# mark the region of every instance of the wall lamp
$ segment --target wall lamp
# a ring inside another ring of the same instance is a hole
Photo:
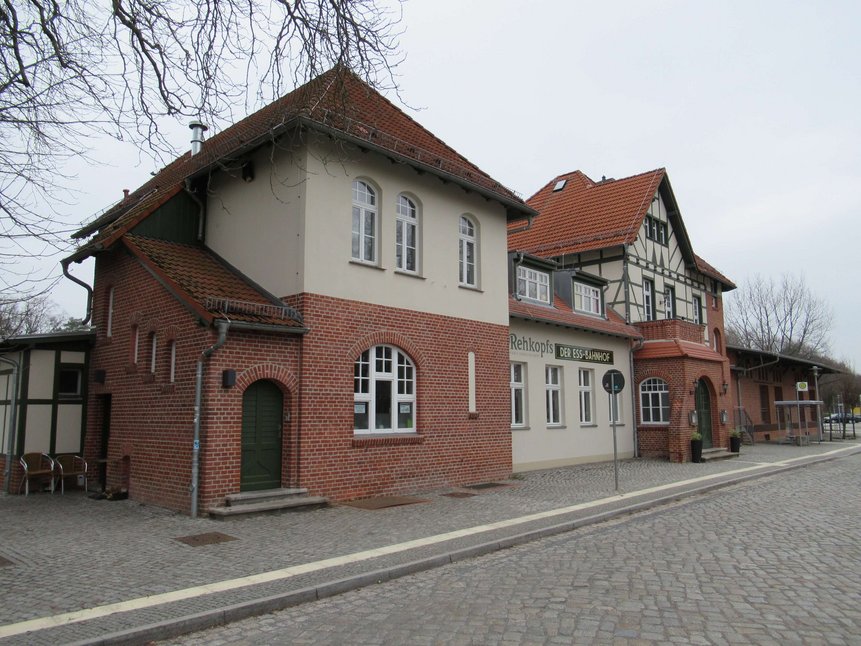
[[[721,384],[722,394],[726,395],[728,391],[729,385],[726,381],[723,381],[722,386]]]
[[[692,383],[692,388],[690,392],[691,395],[695,395],[697,387],[699,382],[699,380],[695,379]]]

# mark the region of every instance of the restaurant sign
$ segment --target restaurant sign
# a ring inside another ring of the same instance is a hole
[[[608,364],[613,364],[613,351],[560,344],[556,344],[555,349],[555,356],[557,359]]]

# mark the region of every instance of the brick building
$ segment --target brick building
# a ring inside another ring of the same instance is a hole
[[[677,462],[690,459],[690,434],[696,428],[703,433],[705,448],[727,446],[733,407],[732,394],[729,390],[730,366],[724,343],[722,293],[735,287],[730,280],[695,254],[665,169],[660,169],[622,179],[594,181],[578,171],[555,177],[526,202],[539,213],[529,227],[518,222],[510,224],[509,251],[526,253],[550,261],[558,269],[581,278],[580,299],[598,293],[607,309],[615,311],[643,337],[634,350],[632,387],[628,389],[630,409],[636,417],[637,453],[646,456],[661,456]]]
[[[350,73],[336,68],[204,142],[202,125],[194,125],[192,149],[75,235],[84,243],[67,262],[96,257],[92,312],[97,336],[90,360],[89,418],[84,453],[89,459],[107,459],[107,486],[127,488],[132,499],[193,512],[221,506],[228,493],[297,486],[338,500],[508,477],[511,471],[506,254],[507,222],[535,214],[529,206]]]

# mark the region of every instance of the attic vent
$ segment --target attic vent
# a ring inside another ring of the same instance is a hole
[[[567,179],[561,179],[556,182],[556,183],[553,189],[554,192],[559,191],[563,189],[567,182]]]

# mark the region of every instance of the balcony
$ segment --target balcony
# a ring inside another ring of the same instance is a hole
[[[646,341],[659,340],[673,340],[677,339],[697,343],[704,344],[704,334],[705,326],[681,319],[662,319],[660,320],[640,322],[633,324],[642,334]]]

